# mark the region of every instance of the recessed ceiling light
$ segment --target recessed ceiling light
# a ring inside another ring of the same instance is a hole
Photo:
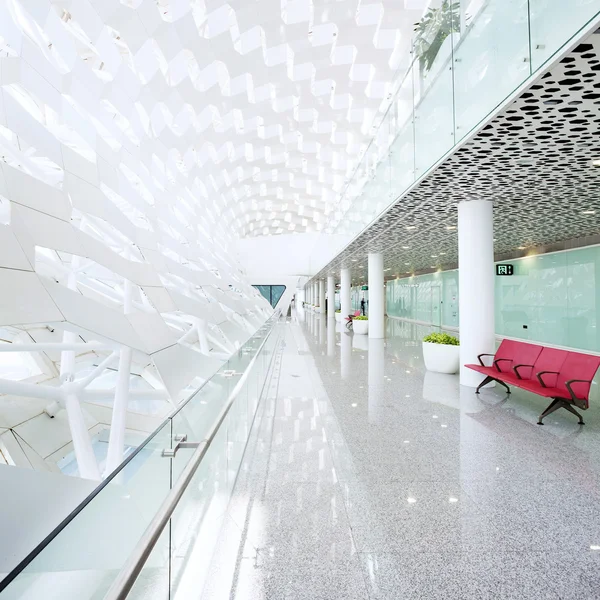
[[[403,263],[406,265],[410,265],[410,263],[408,262]]]
[[[586,210],[581,212],[582,215],[591,215],[595,214],[596,211],[594,210]]]
[[[416,226],[407,226],[406,229],[408,230],[412,230],[416,229]]]
[[[360,265],[357,267],[361,268],[364,268],[364,265]]]
[[[446,226],[446,229],[449,230],[456,230],[456,226]]]
[[[520,246],[516,249],[523,250],[527,248],[524,246]]]
[[[438,256],[436,255],[431,255],[432,258],[436,258]]]
[[[600,158],[597,158],[592,160],[592,165],[595,167],[600,167]]]
[[[410,247],[408,246],[402,246],[403,249],[410,249]]]

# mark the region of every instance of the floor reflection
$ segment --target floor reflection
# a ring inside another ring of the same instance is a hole
[[[588,412],[584,429],[566,415],[554,414],[542,429],[535,424],[544,401],[518,389],[508,397],[500,390],[487,390],[479,396],[458,384],[458,377],[424,371],[420,339],[429,332],[424,326],[388,319],[386,340],[372,340],[346,331],[344,325],[312,312],[290,322],[277,385],[254,428],[228,516],[230,523],[211,565],[212,570],[201,598],[272,598],[383,599],[420,598],[596,598],[599,582],[600,542],[599,476],[600,468],[600,418],[595,404]],[[228,594],[222,596],[223,576],[231,572],[236,581],[227,583]],[[222,565],[229,559],[236,567],[228,571]]]

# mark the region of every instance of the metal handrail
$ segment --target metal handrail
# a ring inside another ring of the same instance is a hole
[[[205,381],[195,390],[155,428],[140,445],[105,479],[35,547],[29,554],[0,581],[0,594],[8,588],[19,576],[53,541],[112,481],[116,479],[129,463],[133,461],[167,424],[171,420],[210,382],[212,378]],[[281,317],[281,310],[276,310],[265,322],[254,335],[263,327],[273,321],[274,322]],[[271,335],[271,330],[265,341]],[[259,350],[262,350],[262,345]]]
[[[169,494],[165,499],[111,586],[105,596],[103,600],[125,600],[129,594],[156,544],[193,478],[196,472],[230,410],[271,333],[271,330],[248,365],[242,376],[232,391],[225,405],[210,430],[208,437],[200,443]]]

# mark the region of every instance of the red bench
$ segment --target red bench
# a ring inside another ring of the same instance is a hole
[[[478,356],[479,364],[470,364],[466,366],[485,375],[485,378],[477,388],[476,393],[485,385],[493,381],[500,383],[510,393],[509,384],[553,400],[539,418],[538,424],[543,425],[542,419],[560,408],[564,408],[579,417],[579,424],[584,425],[582,417],[572,405],[586,411],[589,406],[589,394],[591,383],[600,364],[600,357],[510,340],[503,340],[495,355],[483,354]],[[493,357],[492,365],[487,367],[481,359],[486,356]]]

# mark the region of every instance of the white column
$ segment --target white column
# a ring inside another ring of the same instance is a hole
[[[368,277],[369,299],[368,309],[369,327],[369,338],[380,339],[385,338],[384,299],[384,294],[385,290],[384,285],[383,255],[379,253],[371,254],[368,255]]]
[[[324,280],[320,280],[319,283],[319,304],[321,308],[321,313],[325,314],[325,301],[326,297],[325,282]]]
[[[117,382],[115,392],[109,439],[105,472],[105,476],[109,475],[122,462],[124,450],[127,409],[128,404],[132,354],[131,348],[124,347],[120,353]]]
[[[100,475],[84,416],[82,411],[78,397],[72,393],[65,394],[65,404],[69,426],[72,438],[74,451],[78,466],[80,477],[88,479],[100,480]]]
[[[335,318],[335,281],[333,276],[328,276],[327,281],[327,294],[328,314],[328,318]]]
[[[477,354],[495,352],[494,293],[493,203],[489,200],[472,200],[459,203],[458,208],[459,285],[460,341],[460,384],[476,388],[483,377],[478,373],[463,366],[468,363],[477,363]]]
[[[351,299],[350,295],[351,285],[351,273],[350,269],[346,268],[341,270],[341,286],[340,291],[341,313],[343,323],[346,318],[351,312]]]

